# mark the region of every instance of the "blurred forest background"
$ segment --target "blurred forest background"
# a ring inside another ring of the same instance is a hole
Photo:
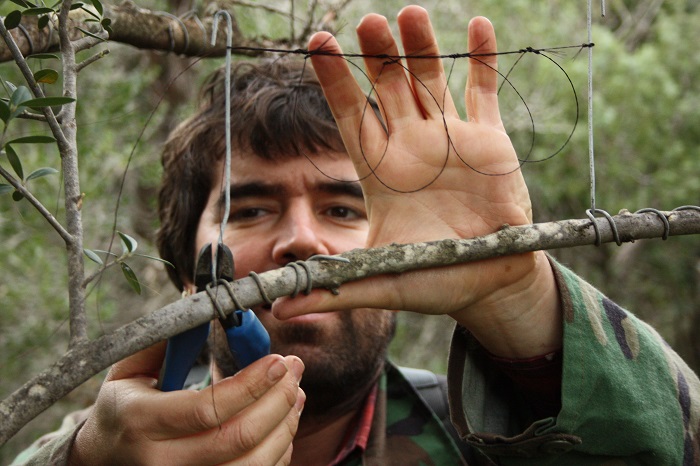
[[[597,171],[597,206],[615,214],[622,208],[632,211],[647,207],[669,210],[685,204],[700,204],[700,53],[700,0],[608,0],[606,18],[601,19],[594,1],[595,146]],[[158,225],[154,204],[160,173],[160,147],[169,130],[195,108],[197,89],[209,71],[223,64],[223,59],[196,60],[109,43],[110,54],[80,73],[78,111],[79,143],[86,249],[108,249],[117,198],[122,195],[116,227],[138,239],[141,253],[156,254],[152,238]],[[523,166],[533,200],[536,222],[583,217],[590,206],[586,122],[587,51],[576,48],[548,54],[567,72],[578,96],[578,127],[561,152],[549,159],[566,141],[575,124],[577,103],[566,75],[545,57],[526,53],[508,77],[528,107],[507,84],[503,87],[501,110],[520,155],[528,154],[532,133],[528,110],[534,115],[535,141],[529,160],[548,159]],[[8,193],[0,196],[0,398],[5,396],[65,351],[68,331],[64,243],[26,201],[14,202]],[[700,322],[700,237],[677,237],[626,244],[553,251],[553,255],[658,329],[696,371],[700,364],[700,344],[694,336]],[[467,52],[466,29],[470,17],[487,15],[495,25],[501,51],[587,43],[585,2],[514,0],[429,0],[418,2],[430,11],[443,53]],[[179,294],[168,281],[160,263],[136,257],[128,262],[144,285],[142,295],[136,295],[116,268],[107,271],[89,296],[92,337],[179,298]],[[448,319],[426,318],[404,313],[391,354],[397,362],[444,372],[451,327]],[[38,418],[0,450],[0,463],[4,464],[40,433],[56,428],[66,411],[90,405],[102,379],[99,375]],[[357,51],[353,30],[364,12],[385,13],[392,23],[404,0],[351,0],[338,16],[339,39],[347,52]],[[232,2],[229,8],[246,34],[284,37],[290,33],[290,20],[280,15]],[[61,219],[63,204],[59,174],[31,182],[34,193]],[[138,6],[179,15],[194,11],[202,17],[214,10],[205,3],[170,0],[139,0]],[[51,145],[22,149],[25,171],[46,166],[60,168],[57,152]],[[449,84],[460,102],[467,70],[467,59],[444,62],[452,71]],[[0,64],[1,79],[19,83],[19,75],[13,63]],[[36,133],[38,126],[28,123],[13,128],[13,137]],[[499,65],[504,74],[520,55],[502,55]],[[289,11],[289,1],[269,0],[261,3]],[[119,186],[132,150],[133,156],[122,193]],[[0,15],[15,8],[6,0],[0,0]],[[60,94],[58,84],[47,87],[47,93]],[[305,6],[297,4],[295,14],[302,16]],[[87,261],[88,273],[98,267]],[[0,158],[0,164],[8,168],[7,158]]]

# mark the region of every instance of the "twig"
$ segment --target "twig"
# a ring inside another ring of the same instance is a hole
[[[205,291],[173,303],[136,320],[96,340],[77,343],[53,365],[32,379],[0,403],[0,445],[5,443],[24,425],[60,398],[95,374],[127,356],[185,330],[209,321],[218,314]],[[539,250],[591,245],[596,242],[596,234],[591,219],[577,219],[514,227],[505,227],[495,233],[477,238],[462,240],[448,240],[402,245],[391,245],[381,248],[349,251],[340,256],[350,259],[349,263],[334,261],[307,261],[313,287],[333,289],[344,283],[372,276],[455,264]],[[651,213],[617,215],[613,217],[621,241],[626,242],[642,239],[681,235],[700,234],[700,210],[664,212],[669,222],[668,232],[657,214]],[[297,286],[297,272],[292,267],[284,267],[258,275],[268,296],[272,299],[293,294]],[[252,308],[264,302],[258,287],[250,276],[231,283],[234,293],[243,308]],[[234,305],[224,286],[218,286],[215,291],[218,303],[227,315],[234,311]],[[614,241],[611,225],[606,218],[596,218],[596,222],[602,243]],[[306,286],[307,276],[301,276],[301,288]]]
[[[33,205],[38,212],[42,215],[63,239],[67,246],[73,242],[73,238],[70,234],[33,194],[6,170],[0,166],[0,175],[8,181],[17,191],[21,193],[28,202]]]
[[[84,60],[75,66],[78,73],[83,69],[93,63],[103,58],[110,53],[109,49],[105,49],[94,55]]]

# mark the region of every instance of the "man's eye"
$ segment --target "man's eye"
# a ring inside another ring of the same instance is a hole
[[[250,208],[246,208],[237,210],[231,213],[229,220],[243,220],[254,219],[261,216],[265,213],[264,209],[252,207]]]
[[[327,212],[329,216],[336,218],[352,220],[364,217],[355,210],[347,207],[341,206],[337,206],[329,208]]]

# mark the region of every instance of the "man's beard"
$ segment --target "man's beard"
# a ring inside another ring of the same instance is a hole
[[[305,364],[305,369],[300,385],[307,397],[304,408],[304,416],[315,417],[338,416],[358,406],[379,377],[384,366],[387,349],[395,330],[396,320],[394,312],[375,310],[355,310],[339,313],[339,322],[330,331],[327,327],[311,324],[276,325],[270,332],[272,343],[270,352],[285,355],[294,354],[299,356]],[[215,360],[224,377],[232,375],[236,369],[229,352],[217,344],[212,344]],[[225,337],[215,339],[226,342]]]

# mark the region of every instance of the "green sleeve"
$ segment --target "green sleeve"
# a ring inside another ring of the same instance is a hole
[[[504,465],[668,465],[700,464],[700,448],[697,440],[700,423],[700,383],[694,373],[652,328],[608,299],[593,287],[564,267],[552,261],[561,298],[564,330],[562,388],[562,408],[555,418],[532,419],[514,387],[490,365],[485,352],[471,336],[462,329],[457,329],[451,350],[449,371],[451,411],[453,421],[463,438],[479,450]]]
[[[14,459],[10,466],[42,466],[46,465],[59,466],[68,464],[71,448],[78,431],[87,418],[91,408],[87,408],[82,410],[70,413],[64,418],[61,426],[58,430],[44,435],[23,451]]]

